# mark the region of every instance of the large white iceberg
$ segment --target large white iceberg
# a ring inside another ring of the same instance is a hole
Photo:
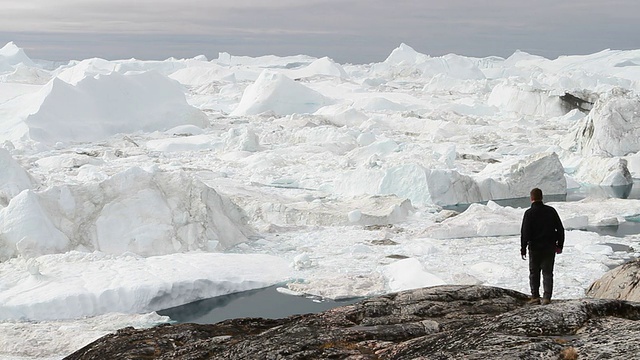
[[[0,72],[13,71],[16,65],[21,64],[30,67],[35,67],[35,65],[31,59],[26,55],[22,49],[17,46],[12,42],[10,42],[4,45],[0,50]]]
[[[74,319],[111,313],[146,313],[164,309],[207,298],[264,287],[288,280],[291,275],[288,263],[277,257],[259,254],[248,255],[209,253],[193,253],[141,258],[132,254],[115,256],[97,252],[87,253],[73,251],[68,253],[42,256],[35,260],[14,259],[7,263],[0,263],[0,280],[4,288],[0,295],[0,322],[10,320],[32,321]]]
[[[599,97],[590,113],[582,122],[574,134],[577,144],[577,149],[585,155],[610,156],[624,156],[640,151],[640,98],[632,92],[622,89],[615,89]]]
[[[342,66],[331,59],[327,57],[323,57],[314,61],[310,64],[304,67],[297,69],[285,71],[284,74],[294,79],[309,78],[316,76],[322,76],[335,77],[343,79],[347,79],[348,75]]]
[[[33,182],[34,182],[32,178],[18,163],[7,150],[0,148],[0,175],[0,209],[8,204],[9,200],[17,195],[23,190],[32,188]]]
[[[201,111],[187,104],[184,92],[179,84],[157,73],[147,72],[138,74],[124,75],[114,72],[107,75],[99,75],[95,77],[86,77],[74,86],[56,78],[51,81],[36,93],[24,95],[9,102],[6,105],[18,108],[13,118],[6,119],[5,137],[14,140],[27,138],[43,143],[54,144],[58,142],[82,142],[103,140],[118,133],[148,132],[167,129],[180,125],[190,124],[202,127],[208,126],[206,115]]]
[[[444,206],[492,200],[526,197],[532,188],[537,187],[541,188],[545,194],[566,194],[566,181],[562,165],[556,153],[542,153],[522,158],[508,160],[502,163],[490,164],[477,174],[463,174],[456,170],[435,167],[430,168],[417,164],[407,164],[394,166],[387,169],[366,168],[362,167],[339,175],[336,179],[335,189],[338,193],[351,195],[372,194],[391,194],[409,199],[416,205],[430,205],[434,204]]]
[[[253,229],[248,225],[241,209],[227,198],[201,182],[181,172],[148,172],[138,168],[132,168],[99,182],[76,185],[55,186],[40,192],[26,190],[10,201],[9,205],[0,211],[0,258],[5,259],[19,255],[29,257],[72,250],[95,250],[113,254],[129,252],[145,256],[159,255],[198,250],[223,250],[242,242],[254,234]]]
[[[450,79],[467,79],[480,80],[485,78],[484,74],[477,65],[477,61],[471,58],[452,54],[437,57],[433,57],[417,52],[413,48],[406,44],[402,43],[398,48],[394,49],[383,63],[375,64],[372,68],[372,73],[384,76],[396,77],[397,76],[411,76],[417,74],[425,78],[431,78],[437,75],[446,77]]]
[[[560,98],[552,94],[547,90],[527,84],[512,83],[505,81],[504,83],[494,86],[488,99],[488,104],[501,109],[505,112],[511,112],[524,115],[534,116],[545,116],[550,117],[563,115]]]
[[[482,195],[482,200],[489,200],[528,197],[531,189],[536,187],[542,189],[543,193],[549,195],[557,195],[566,194],[567,186],[563,166],[556,153],[540,153],[523,158],[487,165],[477,176]]]
[[[241,100],[237,107],[231,114],[233,116],[254,115],[269,111],[271,111],[277,115],[289,115],[295,113],[312,113],[324,106],[332,103],[330,99],[310,88],[297,82],[282,74],[265,70],[261,74],[255,82],[246,88]]]

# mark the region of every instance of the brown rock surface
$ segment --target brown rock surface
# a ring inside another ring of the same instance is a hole
[[[149,329],[126,328],[97,340],[71,355],[66,359],[372,359],[569,359],[573,351],[577,352],[579,359],[629,359],[640,352],[640,304],[626,301],[598,299],[558,300],[549,305],[526,305],[527,295],[511,290],[474,285],[470,286],[443,286],[406,291],[373,298],[317,314],[298,315],[278,320],[255,318],[229,320],[213,325],[182,324],[178,325],[164,325]]]
[[[593,283],[587,290],[586,294],[590,297],[608,299],[616,299],[640,302],[640,258],[632,261],[628,262],[609,271],[598,280]]]

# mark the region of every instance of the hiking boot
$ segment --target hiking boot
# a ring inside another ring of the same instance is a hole
[[[540,298],[536,297],[532,297],[527,303],[527,304],[532,305],[537,305],[541,303],[541,302]]]
[[[551,303],[551,300],[546,298],[544,298],[541,300],[541,304],[543,305],[547,305]]]

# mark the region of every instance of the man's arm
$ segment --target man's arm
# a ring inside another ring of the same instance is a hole
[[[525,211],[521,227],[521,256],[523,260],[525,259],[526,255],[526,249],[528,244],[529,238],[529,228],[530,226],[528,216],[528,211]]]
[[[563,248],[565,237],[564,228],[561,220],[556,210],[554,208],[555,218],[555,228],[557,233],[556,240],[556,247],[561,250],[559,251],[561,252]]]

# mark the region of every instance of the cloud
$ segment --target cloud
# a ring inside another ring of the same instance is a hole
[[[149,0],[132,1],[128,0],[59,0],[55,1],[45,0],[33,0],[21,5],[13,0],[1,0],[0,5],[2,12],[0,26],[0,31],[21,31],[125,33],[131,32],[140,33],[199,33],[218,30],[222,28],[235,29],[250,29],[261,22],[262,12],[272,13],[277,12],[281,17],[278,23],[286,25],[292,13],[304,13],[304,8],[321,3],[325,6],[341,4],[339,0],[305,0],[302,6],[297,0],[279,0],[263,1],[251,0],[217,1],[185,0],[177,1],[161,0],[157,1]]]
[[[539,29],[551,26],[561,28],[569,26],[579,19],[587,19],[596,25],[604,18],[620,18],[640,13],[640,2],[633,0],[612,0],[616,6],[602,6],[601,1],[589,0],[568,3],[549,0],[539,0],[535,2],[520,2],[509,0],[476,1],[460,0],[435,1],[413,0],[398,0],[391,2],[384,0],[238,0],[231,1],[175,0],[32,0],[28,1],[0,0],[0,31],[12,32],[31,31],[44,32],[166,34],[220,34],[284,33],[315,34],[326,33],[407,35],[418,32],[435,31],[441,26],[458,33],[471,33],[480,28],[486,30]]]
[[[435,1],[413,0],[245,0],[224,1],[184,0],[90,0],[32,0],[26,1],[0,0],[0,42],[15,40],[22,46],[21,40],[41,56],[46,56],[45,47],[51,52],[51,43],[58,44],[58,53],[65,51],[70,58],[89,54],[110,58],[130,57],[149,58],[183,57],[204,53],[211,56],[223,51],[246,55],[286,55],[302,53],[315,56],[329,56],[338,61],[366,62],[381,60],[403,41],[417,50],[432,55],[440,55],[452,52],[470,56],[509,55],[517,48],[550,57],[566,54],[594,52],[606,48],[640,48],[640,23],[634,18],[640,11],[640,3],[636,0],[613,0],[605,6],[598,0],[583,0],[579,2],[559,2],[555,0],[538,0],[534,2],[521,2],[509,0],[476,1],[460,0]]]

